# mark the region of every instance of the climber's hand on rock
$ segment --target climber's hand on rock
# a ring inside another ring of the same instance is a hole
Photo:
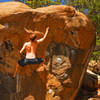
[[[46,29],[46,32],[48,32],[49,28],[48,26]]]

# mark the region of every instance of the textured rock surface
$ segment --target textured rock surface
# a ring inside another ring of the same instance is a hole
[[[92,21],[85,16],[85,15],[81,13],[76,11],[74,8],[66,6],[52,6],[41,8],[36,9],[32,9],[21,3],[17,2],[11,2],[7,3],[1,3],[0,6],[0,71],[5,74],[12,73],[14,72],[15,64],[16,66],[17,61],[20,57],[18,53],[18,50],[20,50],[24,42],[27,41],[30,32],[37,30],[44,33],[47,26],[51,27],[50,28],[48,35],[44,42],[43,42],[38,46],[37,51],[37,56],[40,57],[44,58],[46,61],[44,65],[45,69],[37,72],[36,69],[37,69],[39,65],[35,65],[27,66],[23,68],[19,68],[18,77],[17,75],[16,82],[16,92],[12,93],[16,95],[15,97],[19,100],[26,100],[31,98],[33,100],[73,100],[77,93],[80,87],[85,73],[87,68],[87,64],[90,56],[95,46],[95,28]],[[37,34],[38,38],[42,37],[43,35],[41,34]],[[10,99],[7,100],[11,100],[11,97]]]
[[[92,60],[89,62],[88,69],[97,74],[100,75],[100,60],[94,61],[96,60]]]
[[[86,72],[82,85],[82,86],[79,91],[77,96],[75,100],[99,100],[100,98],[100,75],[98,75],[94,73],[89,70],[87,70],[87,74]]]

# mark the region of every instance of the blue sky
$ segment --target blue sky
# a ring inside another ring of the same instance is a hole
[[[12,1],[14,0],[0,0],[0,2],[3,2]]]

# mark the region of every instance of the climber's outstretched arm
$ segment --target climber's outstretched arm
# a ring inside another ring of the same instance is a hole
[[[26,43],[25,43],[20,51],[20,54],[22,54],[25,49],[26,45]]]
[[[46,31],[43,38],[42,38],[36,41],[39,43],[44,41],[48,33],[49,27],[48,28],[47,26]]]

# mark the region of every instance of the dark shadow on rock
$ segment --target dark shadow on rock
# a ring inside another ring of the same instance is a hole
[[[16,79],[13,79],[6,74],[0,73],[0,99],[3,100],[15,100],[16,88]]]
[[[97,89],[98,89],[98,76],[90,71],[87,72],[84,78],[82,85],[76,97],[76,99],[75,100],[88,100],[91,99],[92,100],[91,98],[94,98],[93,100],[95,99],[95,100],[100,100],[98,98],[100,98],[97,94]],[[96,99],[95,98],[96,98]]]

